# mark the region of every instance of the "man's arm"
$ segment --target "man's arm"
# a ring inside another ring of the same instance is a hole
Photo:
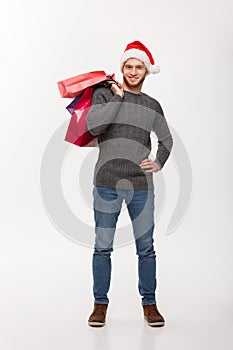
[[[158,147],[155,160],[145,159],[140,163],[140,167],[147,172],[157,172],[162,169],[170,154],[173,144],[173,139],[171,134],[166,120],[162,109],[159,103],[156,101],[157,103],[155,115],[155,120],[153,126],[153,130],[155,133],[158,139]]]
[[[154,124],[153,129],[158,139],[158,147],[155,160],[154,161],[158,164],[159,164],[162,169],[169,156],[173,145],[173,139],[171,134],[165,117],[162,109],[159,103],[156,109],[155,121]]]
[[[92,105],[87,115],[86,120],[88,130],[91,134],[96,136],[104,132],[111,122],[112,123],[122,104],[123,99],[121,95],[117,93],[112,94],[111,90],[107,88],[100,88],[93,91],[92,101]]]

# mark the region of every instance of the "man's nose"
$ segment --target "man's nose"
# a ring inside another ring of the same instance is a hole
[[[137,67],[132,67],[131,74],[135,75],[137,73],[136,68]]]

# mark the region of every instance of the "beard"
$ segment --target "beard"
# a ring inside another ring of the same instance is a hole
[[[132,82],[129,81],[127,77],[123,76],[123,80],[125,85],[126,86],[130,88],[136,88],[142,86],[143,83],[145,79],[146,75],[145,73],[145,76],[144,76],[140,79],[132,83]]]

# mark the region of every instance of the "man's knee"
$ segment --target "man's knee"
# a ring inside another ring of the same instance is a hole
[[[138,256],[139,257],[143,258],[144,257],[148,258],[152,258],[156,256],[155,250],[154,250],[153,246],[151,247],[145,248],[143,249],[137,248],[136,252]]]
[[[111,253],[112,253],[113,249],[112,247],[107,248],[99,247],[95,247],[94,250],[94,254],[95,256],[110,257]]]
[[[141,237],[137,239],[136,238],[135,244],[136,242],[136,252],[138,256],[143,257],[155,257],[154,243],[153,237],[150,235],[146,234]]]

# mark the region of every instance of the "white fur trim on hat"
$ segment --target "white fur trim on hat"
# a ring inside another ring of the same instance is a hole
[[[145,65],[148,72],[149,73],[155,74],[160,72],[160,67],[157,65],[151,65],[149,58],[145,52],[139,49],[130,49],[126,51],[125,51],[122,56],[120,62],[121,68],[122,70],[123,65],[127,60],[131,58],[135,58],[141,60]]]

